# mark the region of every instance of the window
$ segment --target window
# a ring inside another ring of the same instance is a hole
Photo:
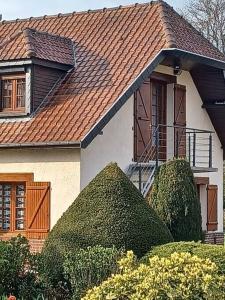
[[[44,239],[46,238],[50,228],[50,182],[34,182],[34,173],[0,173],[0,240],[2,236],[8,238],[21,234],[29,239]]]
[[[25,230],[25,214],[26,210],[25,203],[26,203],[25,198],[25,183],[0,183],[0,230],[4,231]]]
[[[1,79],[1,107],[2,111],[7,112],[24,112],[25,110],[25,76],[23,75],[19,75],[14,77],[10,76],[3,76]]]

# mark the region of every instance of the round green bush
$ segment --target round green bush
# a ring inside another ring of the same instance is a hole
[[[157,245],[172,241],[171,235],[169,231],[154,211],[146,202],[140,193],[118,166],[116,163],[112,163],[107,166],[92,180],[58,221],[50,233],[46,241],[44,251],[51,247],[54,251],[69,250],[91,246],[100,245],[104,247],[110,247],[114,246],[118,249],[123,248],[126,250],[133,250],[136,255],[140,257],[146,253],[153,245]]]
[[[186,252],[187,252],[193,255],[197,255],[199,257],[203,259],[209,259],[213,262],[218,266],[219,273],[225,275],[225,250],[224,246],[215,245],[203,244],[199,242],[198,243],[194,242],[172,242],[174,243],[169,243],[167,244],[154,247],[151,251],[142,258],[142,262],[146,262],[149,258],[154,256],[165,257],[170,257],[171,254],[175,252],[179,253]]]
[[[156,175],[148,201],[168,227],[175,241],[198,241],[202,239],[202,228],[201,209],[193,174],[189,163],[183,159],[174,159],[162,165],[159,169]]]

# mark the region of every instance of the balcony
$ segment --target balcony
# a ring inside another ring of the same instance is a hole
[[[160,163],[167,160],[175,157],[186,158],[189,162],[192,169],[194,173],[211,172],[217,172],[217,169],[213,167],[213,139],[214,133],[213,131],[190,128],[187,127],[177,126],[159,125],[155,131],[153,135],[157,143],[155,151],[155,158],[156,162]]]
[[[148,143],[138,161],[130,165],[127,171],[127,175],[130,179],[142,193],[145,196],[148,192],[154,179],[155,170],[163,163],[170,159],[177,158],[184,158],[188,160],[194,173],[213,172],[217,172],[217,168],[213,168],[213,138],[214,132],[206,130],[197,129],[178,126],[159,125],[156,127],[151,126],[151,137]]]

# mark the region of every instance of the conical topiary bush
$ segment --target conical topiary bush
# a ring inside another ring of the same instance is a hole
[[[51,246],[56,250],[64,249],[66,250],[80,247],[84,248],[88,246],[100,245],[106,247],[114,246],[118,248],[123,248],[127,250],[133,250],[137,256],[141,256],[150,250],[151,246],[166,243],[171,241],[172,237],[166,226],[162,222],[152,208],[150,208],[140,193],[118,166],[116,163],[111,163],[102,170],[89,184],[81,193],[59,220],[50,233],[45,245],[45,250]]]
[[[149,202],[167,226],[172,234],[175,241],[197,241],[202,239],[202,230],[201,209],[193,174],[189,163],[183,159],[174,159],[162,165],[159,169],[155,178],[149,198]]]

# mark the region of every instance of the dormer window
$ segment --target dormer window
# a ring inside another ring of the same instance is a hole
[[[16,76],[2,76],[1,79],[1,111],[4,112],[24,112],[25,110],[25,98],[26,92],[25,85],[26,87],[25,76],[23,75],[18,75]]]
[[[0,48],[0,122],[9,118],[12,122],[34,116],[37,111],[46,101],[50,95],[54,93],[54,89],[59,86],[69,70],[72,70],[75,66],[75,59],[74,44],[71,39],[62,36],[50,34],[46,32],[40,32],[30,28],[25,28],[4,42],[4,47]]]

